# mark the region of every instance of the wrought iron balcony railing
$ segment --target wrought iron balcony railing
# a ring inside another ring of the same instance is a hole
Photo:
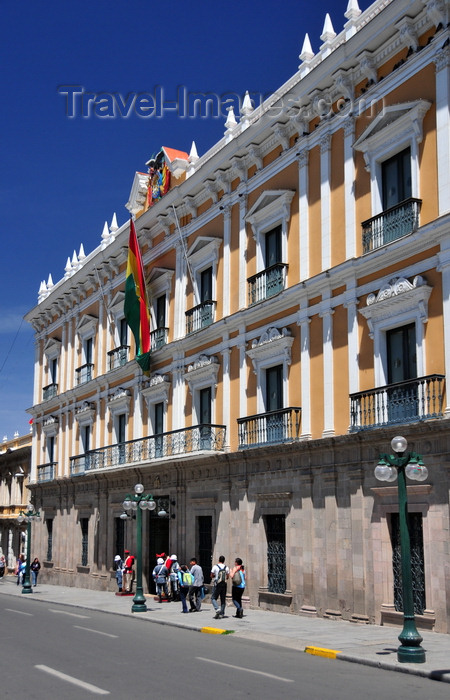
[[[356,431],[393,424],[416,422],[417,421],[442,417],[444,382],[444,375],[435,374],[396,383],[350,395],[351,431]]]
[[[411,233],[417,229],[419,225],[419,216],[422,200],[413,198],[409,198],[395,206],[388,209],[366,221],[362,222],[362,233],[363,253],[367,253],[384,245],[407,235]]]
[[[89,363],[79,367],[75,370],[76,376],[76,384],[79,385],[83,384],[92,380],[93,376],[94,364]]]
[[[206,301],[187,311],[186,312],[186,334],[189,334],[206,327],[212,324],[214,320],[214,314],[216,302],[214,301]]]
[[[254,275],[247,280],[248,284],[249,305],[251,305],[275,295],[285,289],[286,281],[287,265],[282,263],[278,263]]]
[[[237,419],[238,427],[239,449],[293,441],[299,439],[301,407],[290,407],[284,409],[276,410],[265,413]]]
[[[204,451],[220,451],[224,449],[226,430],[225,426],[219,425],[204,424],[168,432],[97,449],[70,458],[70,475],[82,474],[87,471],[103,469],[123,465]]]
[[[58,384],[54,383],[52,383],[45,387],[43,387],[43,401],[48,400],[56,396],[57,394],[58,388]]]
[[[165,327],[160,327],[162,328],[158,328],[151,332],[151,350],[154,351],[159,349],[168,343],[168,335],[169,329]]]
[[[123,366],[128,362],[129,349],[129,345],[121,345],[107,353],[109,358],[109,371]]]
[[[37,481],[40,482],[50,481],[55,478],[56,468],[56,462],[52,462],[37,466]]]

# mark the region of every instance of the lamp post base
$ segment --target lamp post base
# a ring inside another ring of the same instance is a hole
[[[397,651],[397,658],[398,662],[403,663],[425,663],[426,659],[425,650],[420,646],[407,646],[401,645]]]
[[[133,612],[147,612],[146,600],[143,594],[137,592],[133,599],[133,604],[131,610]]]
[[[24,585],[21,592],[23,594],[29,594],[33,593],[33,591],[30,583],[29,585],[24,584]]]

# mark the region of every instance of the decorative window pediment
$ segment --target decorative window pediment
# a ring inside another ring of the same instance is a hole
[[[290,208],[295,192],[290,190],[268,190],[260,195],[247,214],[246,221],[251,224],[255,239],[262,233],[272,228],[278,224],[282,224],[283,230],[287,229],[287,222],[290,217]]]
[[[153,404],[161,402],[168,403],[171,383],[167,375],[163,374],[155,373],[150,378],[148,385],[141,392],[148,404]]]
[[[98,318],[88,314],[85,314],[80,320],[76,328],[77,332],[81,339],[86,339],[86,338],[94,336],[98,325]]]
[[[431,105],[430,101],[422,100],[417,101],[387,106],[377,116],[356,141],[354,145],[355,149],[363,152],[366,163],[369,167],[371,155],[392,149],[393,145],[398,145],[397,151],[404,147],[403,144],[413,138],[419,144],[423,139],[422,128],[423,118]]]
[[[151,297],[159,296],[160,295],[171,290],[172,279],[174,274],[174,270],[157,267],[152,268],[147,280],[147,283],[151,291]]]
[[[280,330],[272,326],[263,333],[259,339],[255,339],[252,343],[252,347],[247,351],[247,355],[251,358],[253,363],[255,374],[257,374],[259,369],[263,366],[269,365],[275,362],[284,362],[291,365],[291,348],[294,340],[289,329],[285,327]]]
[[[188,250],[188,256],[190,264],[193,269],[196,269],[217,263],[219,249],[222,243],[222,239],[211,237],[199,236]]]
[[[47,437],[54,436],[57,434],[59,426],[59,420],[57,416],[51,415],[45,418],[43,422],[42,427],[44,432]]]
[[[85,401],[76,410],[75,417],[80,426],[84,426],[92,424],[94,420],[96,413],[95,405],[91,402]]]
[[[129,413],[130,402],[131,400],[131,395],[129,390],[122,387],[118,387],[114,392],[109,395],[108,400],[108,406],[110,410],[113,415],[127,413]]]
[[[125,294],[122,290],[116,293],[108,306],[108,312],[114,316],[114,317],[123,316],[123,309],[125,297]]]
[[[408,279],[401,277],[394,278],[382,286],[377,294],[368,294],[366,306],[359,311],[367,319],[371,337],[373,337],[375,326],[387,321],[392,327],[408,321],[411,317],[411,312],[414,311],[414,316],[424,323],[428,320],[428,300],[432,290],[423,277],[418,274],[411,283]]]
[[[217,378],[220,366],[218,358],[213,355],[209,356],[205,354],[201,354],[194,362],[188,365],[186,374],[184,376],[191,392],[199,389],[203,387],[217,384]]]
[[[60,340],[56,338],[49,338],[46,342],[44,348],[44,353],[49,360],[55,359],[60,356],[62,344]]]

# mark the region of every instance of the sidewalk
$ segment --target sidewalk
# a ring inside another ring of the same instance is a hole
[[[421,664],[397,663],[398,635],[402,629],[396,627],[356,624],[351,622],[327,620],[260,610],[246,610],[243,619],[234,619],[234,608],[227,607],[228,618],[213,620],[214,612],[210,604],[203,604],[201,613],[181,614],[181,603],[158,603],[151,596],[147,597],[148,613],[131,613],[132,597],[117,596],[113,593],[39,583],[32,594],[21,594],[22,587],[16,585],[15,577],[7,576],[0,580],[0,593],[23,598],[67,605],[133,617],[142,621],[149,621],[213,634],[232,633],[239,637],[329,657],[339,661],[343,660],[422,676],[450,683],[450,635],[421,631],[423,638],[422,646],[426,653],[426,662]]]

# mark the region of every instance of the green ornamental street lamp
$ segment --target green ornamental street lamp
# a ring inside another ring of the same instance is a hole
[[[156,508],[156,504],[151,494],[143,494],[144,487],[141,483],[134,486],[135,494],[126,496],[123,502],[124,513],[120,516],[123,520],[132,516],[128,514],[128,511],[136,511],[137,541],[137,552],[136,591],[131,608],[132,612],[146,612],[147,608],[142,585],[142,511],[147,509],[152,511]]]
[[[412,578],[410,536],[408,522],[408,513],[406,477],[416,481],[425,481],[428,475],[428,471],[422,461],[421,456],[413,452],[407,453],[407,440],[401,436],[392,438],[391,445],[394,455],[382,454],[374,472],[377,479],[381,481],[394,482],[398,478],[398,492],[401,562],[403,602],[403,629],[398,638],[401,644],[397,651],[398,662],[424,663],[426,660],[425,651],[421,646],[422,638],[418,632],[415,623]]]
[[[27,538],[26,561],[25,575],[23,581],[22,594],[28,594],[33,592],[30,577],[30,568],[31,536],[31,525],[32,521],[40,521],[40,513],[37,511],[33,511],[33,506],[29,504],[26,511],[21,511],[17,519],[19,523],[27,522]]]

